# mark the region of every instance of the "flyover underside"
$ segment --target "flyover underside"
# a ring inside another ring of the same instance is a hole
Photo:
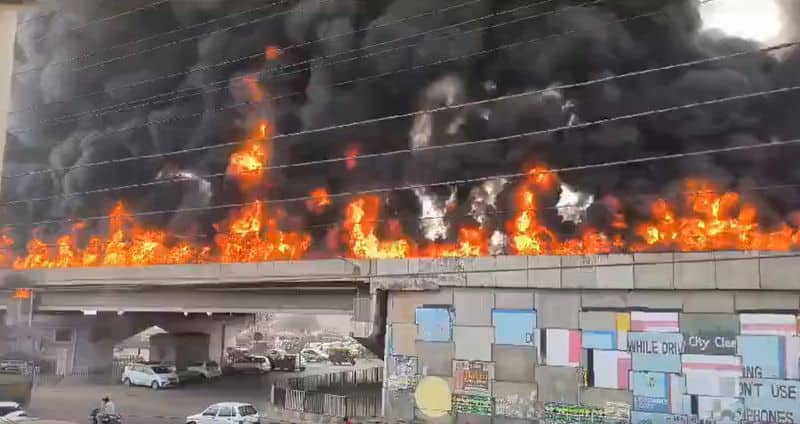
[[[160,289],[138,290],[117,290],[106,288],[100,290],[75,289],[71,290],[48,290],[36,292],[37,311],[79,311],[154,312],[221,313],[292,312],[307,313],[352,313],[355,289],[332,289],[302,290],[243,288],[205,289]]]

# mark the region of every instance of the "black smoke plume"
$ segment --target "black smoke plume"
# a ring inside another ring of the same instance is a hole
[[[271,118],[278,135],[555,86],[757,48],[753,41],[704,34],[696,0],[551,1],[487,0],[286,0],[271,6],[249,0],[174,0],[102,23],[92,21],[151,3],[147,0],[41,0],[39,10],[24,14],[17,36],[12,109],[3,173],[9,175],[221,144],[247,137],[255,119]],[[261,196],[276,199],[302,196],[324,185],[333,193],[514,173],[533,161],[560,167],[729,146],[767,143],[800,136],[796,94],[782,94],[501,142],[360,160],[352,171],[343,163],[272,170],[269,185],[258,190]],[[357,144],[362,154],[463,142],[555,127],[800,83],[800,49],[787,49],[777,54],[756,54],[728,60],[442,112],[284,138],[274,141],[273,165],[338,157]],[[64,195],[48,200],[6,206],[2,216],[7,224],[103,215],[121,198],[136,211],[202,207],[247,200],[230,178],[202,176],[225,172],[231,146],[191,153],[34,174],[3,181],[4,201]],[[796,147],[780,147],[562,174],[561,178],[575,188],[601,198],[620,199],[628,217],[644,216],[654,195],[673,195],[686,177],[707,177],[759,204],[767,226],[800,206],[799,189],[748,191],[754,187],[800,183]],[[146,224],[167,227],[184,236],[208,239],[227,210],[142,216]],[[420,203],[412,190],[387,194],[383,215],[403,217],[405,231],[419,236]],[[298,227],[340,221],[344,200],[322,215],[305,214],[303,202],[281,205],[294,220],[283,224]],[[247,100],[241,81],[252,74],[274,102],[235,106]],[[474,185],[457,186],[458,207],[450,224],[473,220],[467,216]],[[186,181],[77,196],[69,195],[109,187],[148,183],[190,174]],[[603,225],[609,202],[595,202],[589,217]],[[788,0],[784,9],[787,24],[798,22],[800,7]],[[498,200],[497,210],[510,208],[510,183]],[[65,225],[51,224],[37,229],[46,236],[66,230]],[[20,246],[33,229],[24,224],[14,230]],[[272,60],[259,53],[270,45],[283,50]],[[561,221],[551,209],[544,217],[557,228]],[[313,235],[321,245],[328,230],[317,227]],[[445,199],[453,188],[441,187],[433,190]],[[500,228],[507,215],[496,216],[493,225]],[[787,27],[787,37],[800,35],[794,27]],[[91,221],[100,231],[104,222]]]

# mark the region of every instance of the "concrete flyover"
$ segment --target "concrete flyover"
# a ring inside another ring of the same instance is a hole
[[[81,311],[225,313],[288,312],[311,313],[353,313],[354,299],[360,291],[367,291],[366,282],[353,276],[355,264],[340,260],[327,261],[192,265],[133,268],[94,268],[35,270],[19,272],[7,271],[0,277],[14,286],[33,288],[35,293],[35,308],[37,312],[58,312]]]
[[[800,335],[796,326],[800,305],[800,257],[795,253],[747,252],[712,252],[704,253],[647,253],[586,256],[505,256],[470,258],[374,260],[354,261],[326,260],[113,269],[73,269],[9,273],[5,279],[35,286],[38,308],[145,308],[252,308],[284,308],[307,311],[353,307],[354,321],[368,323],[363,332],[384,340],[387,365],[384,414],[387,421],[439,422],[443,414],[483,422],[516,422],[567,413],[606,414],[608,419],[639,423],[714,419],[720,415],[749,416],[768,407],[767,400],[738,392],[740,370],[751,370],[752,384],[800,387]],[[638,403],[638,373],[654,373],[675,388],[660,399],[650,392],[648,403]],[[691,343],[709,338],[725,342],[711,351]],[[800,417],[800,403],[772,415]],[[753,345],[770,352],[767,359],[751,356]],[[573,405],[553,410],[548,404]],[[712,369],[696,375],[699,366]],[[465,388],[466,377],[477,379]]]

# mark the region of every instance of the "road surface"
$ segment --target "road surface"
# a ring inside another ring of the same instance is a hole
[[[63,382],[57,385],[37,387],[34,391],[28,413],[39,418],[68,420],[80,424],[86,424],[89,411],[99,406],[101,398],[106,395],[113,400],[119,413],[123,416],[124,424],[185,424],[185,417],[201,411],[210,404],[218,402],[231,401],[251,403],[260,411],[265,411],[269,398],[270,385],[276,379],[296,375],[310,375],[352,370],[353,366],[335,366],[315,364],[310,364],[303,373],[289,373],[275,372],[264,375],[227,376],[217,381],[188,384],[178,388],[157,391],[143,387],[135,387],[129,388],[120,384],[110,385],[96,385],[71,382]],[[355,367],[366,368],[380,366],[382,362],[374,360],[361,360]],[[264,424],[271,422],[265,419]]]

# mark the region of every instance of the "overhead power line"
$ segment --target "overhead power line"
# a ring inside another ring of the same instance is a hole
[[[659,72],[721,61],[743,56],[782,49],[800,44],[799,41],[719,56],[652,68],[580,82],[527,91],[491,98],[428,109],[335,125],[290,133],[275,135],[273,140],[317,133],[356,126],[412,117],[427,114],[473,106],[539,94],[554,90],[563,90],[582,87]],[[158,153],[107,160],[63,167],[38,170],[3,176],[2,179],[13,179],[26,176],[54,172],[62,172],[82,168],[123,163],[131,161],[160,158],[239,145],[243,140],[208,146],[204,146],[163,153]],[[279,169],[332,163],[411,153],[411,148],[388,152],[357,155],[353,157],[338,157],[292,164],[285,164],[269,166],[265,169]],[[480,141],[481,140],[437,146],[421,147],[413,151],[456,148]],[[567,125],[541,131],[554,132],[587,125],[587,123]],[[717,102],[738,100],[738,97],[713,100]],[[695,103],[682,108],[698,106]]]
[[[60,66],[98,55],[98,54],[125,47],[128,47],[162,37],[163,37],[214,23],[227,19],[265,9],[285,3],[289,0],[279,0],[242,11],[235,12],[219,17],[200,22],[183,27],[179,27],[165,32],[153,34],[149,36],[99,49],[89,51],[64,59],[54,62],[50,62],[44,65],[22,69],[14,72],[13,75],[19,75],[42,70],[54,66]],[[13,111],[9,111],[9,113],[16,113],[26,110],[24,109]]]
[[[116,14],[97,19],[68,29],[67,32],[73,32],[82,31],[91,26],[134,14],[139,12],[157,7],[170,1],[171,0],[160,0],[147,4],[143,6],[125,10]],[[34,42],[39,42],[45,39],[52,37],[54,33],[47,33],[34,39]],[[60,36],[63,34],[56,34]]]
[[[553,2],[555,0],[546,0],[538,2],[527,4],[510,9],[423,31],[381,42],[311,59],[278,66],[266,70],[271,73],[336,57],[415,38],[428,34],[454,28],[483,20],[516,12],[528,8]],[[105,90],[100,90],[71,97],[54,103],[67,103],[78,99],[137,87],[142,85],[199,72],[207,71],[217,67],[231,65],[239,62],[264,57],[264,52],[260,50],[256,53],[235,58],[226,59],[214,64],[195,67],[182,71],[133,82]],[[373,26],[357,30],[324,37],[279,48],[283,52],[317,43],[355,34],[424,17],[448,12],[483,0],[471,0],[444,8],[426,12]],[[94,111],[134,104],[140,104],[141,102],[183,92],[195,92],[199,87],[190,87],[139,99],[130,100],[119,104],[100,107]],[[202,87],[212,87],[222,84],[226,87],[234,81],[248,79],[251,75],[244,75],[237,77],[227,78],[203,85]],[[534,18],[544,16],[580,6],[579,5],[551,11],[536,15],[516,19],[511,24]],[[373,56],[374,53],[369,56],[351,58],[341,61],[323,65],[328,66]],[[26,112],[39,109],[37,105],[9,112],[14,113]],[[305,68],[291,72],[274,74],[271,77],[288,75],[303,72]],[[381,53],[396,51],[412,47],[413,45],[392,48]],[[590,0],[580,5],[597,3],[606,0]],[[482,30],[500,25],[491,25],[477,29]],[[50,118],[44,121],[60,120],[61,118]],[[27,131],[27,129],[22,129],[17,131]],[[449,35],[441,38],[453,37]]]
[[[649,156],[637,158],[549,169],[548,173],[560,174],[584,170],[605,168],[662,161],[717,154],[793,145],[800,145],[800,138],[754,145],[734,146],[681,153]],[[464,185],[499,179],[514,179],[528,176],[529,172],[519,172],[515,173],[499,174],[481,177],[449,180],[432,183],[409,184],[373,189],[334,193],[327,195],[331,199],[364,195],[371,195],[403,190],[411,190],[421,188]],[[206,206],[157,210],[131,213],[126,216],[134,217],[150,216],[186,212],[195,212],[239,208],[253,204],[253,201]],[[110,219],[111,215],[101,215],[88,217],[52,219],[28,223],[17,223],[2,226],[6,228],[10,228],[72,222],[81,222],[103,220]],[[264,204],[278,204],[314,200],[313,195],[280,199],[268,199],[260,202]],[[800,85],[794,88],[800,90]]]
[[[89,111],[42,120],[40,124],[89,115],[93,117],[102,116],[107,113],[97,114],[101,112],[113,113],[122,110],[109,110],[122,107],[131,106],[136,108],[159,103],[164,100],[155,101],[169,96],[188,92],[193,94],[167,100],[171,101],[194,96],[201,94],[225,89],[231,83],[238,80],[243,80],[250,77],[249,74],[237,77],[228,78],[201,85],[203,86],[178,89],[159,94],[131,100],[116,104],[103,106]],[[352,31],[340,33],[280,48],[281,53],[297,48],[324,41],[328,41],[343,37],[357,34],[362,32],[406,22],[423,17],[436,15],[480,2],[485,0],[469,0],[445,8],[428,11],[415,15],[382,23]],[[68,102],[77,98],[92,96],[120,90],[133,88],[138,86],[171,78],[188,75],[192,73],[206,71],[217,67],[224,66],[264,56],[264,51],[259,51],[258,53],[225,60],[209,65],[194,67],[190,69],[134,82],[121,86],[102,91],[97,91],[63,100],[63,102]],[[199,88],[218,86],[222,83],[226,85],[213,90],[196,93]],[[37,110],[39,107],[30,107],[9,112],[16,113]],[[396,42],[396,39],[388,42]],[[279,66],[271,69],[279,69]],[[550,2],[555,0],[546,0]]]
[[[334,84],[332,88],[356,82],[379,78],[420,69],[453,61],[482,55],[508,48],[519,46],[523,44],[543,41],[554,38],[571,35],[581,32],[576,30],[571,30],[562,33],[558,33],[519,42],[512,43],[479,51],[454,58],[450,58],[402,69],[352,80],[341,83]],[[142,128],[170,123],[185,119],[197,118],[203,116],[209,116],[240,107],[266,103],[267,101],[248,100],[245,101],[187,115],[176,116],[154,121],[149,121],[143,124],[125,127],[105,132],[105,135],[124,132]],[[610,23],[610,24],[623,22],[663,13],[661,9],[656,11],[618,20]],[[35,127],[23,129],[9,130],[18,134],[25,131],[32,131],[38,129]],[[276,97],[269,101],[272,101],[290,97],[300,94],[301,92]],[[225,146],[224,144],[205,147],[212,149]],[[323,64],[328,66],[342,62]],[[180,98],[190,97],[196,94],[191,94]],[[707,3],[715,0],[703,0]],[[344,59],[348,62],[353,59]]]

